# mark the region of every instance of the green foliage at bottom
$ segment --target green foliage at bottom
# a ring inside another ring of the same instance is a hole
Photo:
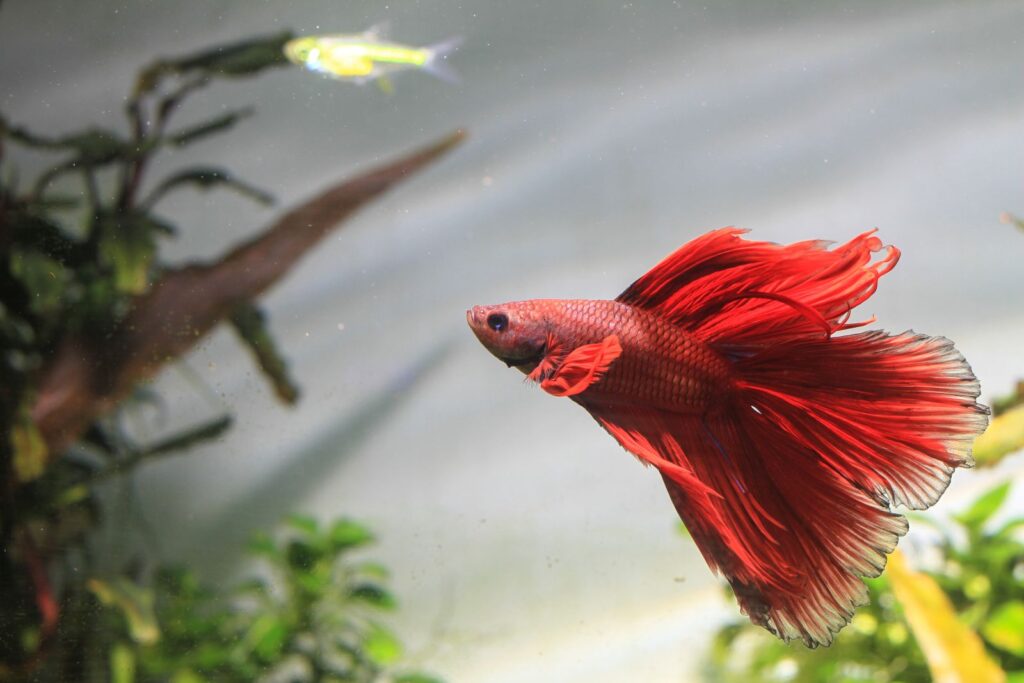
[[[109,680],[137,683],[218,681],[344,682],[439,683],[438,679],[423,673],[398,669],[404,651],[399,639],[380,618],[398,605],[386,584],[388,570],[376,563],[351,558],[351,554],[374,541],[368,529],[350,520],[340,520],[325,528],[309,517],[291,517],[279,540],[262,534],[251,541],[250,552],[262,561],[258,576],[222,592],[203,584],[192,572],[181,568],[161,568],[150,587],[97,584],[91,588],[106,607],[106,628],[116,635],[109,649]]]

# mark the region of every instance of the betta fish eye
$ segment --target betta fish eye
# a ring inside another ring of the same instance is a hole
[[[508,328],[509,322],[508,316],[503,313],[493,313],[487,316],[487,323],[490,328],[491,329],[497,332],[501,332]]]

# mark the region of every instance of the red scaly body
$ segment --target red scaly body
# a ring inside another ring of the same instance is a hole
[[[525,372],[549,394],[571,398],[587,410],[625,449],[660,471],[672,501],[709,565],[729,579],[742,609],[753,621],[785,639],[800,638],[809,646],[828,644],[868,595],[860,577],[877,575],[908,525],[892,507],[928,508],[943,493],[955,468],[971,465],[970,444],[987,424],[987,410],[976,402],[980,389],[969,367],[949,340],[906,332],[895,336],[881,332],[837,333],[866,324],[848,322],[850,311],[874,293],[879,278],[893,268],[900,253],[867,232],[832,250],[819,241],[785,246],[744,240],[736,229],[714,230],[679,249],[634,283],[614,301],[538,300],[472,308],[466,315],[473,332],[493,355]]]
[[[584,345],[598,343],[610,335],[616,335],[622,348],[621,358],[609,368],[602,379],[586,392],[588,401],[598,401],[606,404],[643,402],[647,405],[700,415],[712,408],[716,400],[720,400],[730,376],[728,362],[707,345],[684,330],[651,313],[616,301],[600,300],[534,300],[520,303],[523,309],[529,308],[533,314],[550,322],[549,339],[553,340],[547,350],[549,367],[565,352]]]

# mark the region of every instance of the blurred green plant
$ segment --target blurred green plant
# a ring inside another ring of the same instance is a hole
[[[933,680],[926,653],[933,643],[923,650],[918,639],[923,623],[937,626],[945,617],[940,604],[931,615],[918,604],[902,604],[896,595],[916,582],[904,569],[897,577],[888,569],[881,577],[866,580],[869,590],[869,603],[859,608],[848,626],[839,633],[831,646],[811,650],[798,643],[785,643],[745,620],[727,624],[717,632],[703,667],[704,680],[725,683],[791,682],[796,683],[924,683]],[[940,537],[926,573],[949,599],[957,619],[966,629],[977,633],[989,657],[1002,669],[1009,683],[1024,683],[1024,517],[1014,517],[1000,522],[996,517],[1010,494],[1010,482],[1003,483],[986,492],[945,524],[928,515],[912,514],[913,522],[930,526]],[[996,402],[1002,415],[1012,415],[1024,397],[1019,393]],[[986,464],[992,464],[1024,446],[1020,443],[993,453]],[[968,632],[960,640],[968,640],[974,636]],[[963,664],[980,665],[979,660]]]
[[[287,521],[285,532],[278,539],[258,534],[249,545],[250,554],[262,561],[263,572],[231,589],[219,590],[202,584],[192,572],[183,568],[160,568],[151,588],[143,589],[133,585],[122,594],[105,583],[92,589],[107,608],[113,642],[97,650],[109,653],[110,679],[140,683],[217,681],[226,683],[255,681],[389,683],[436,683],[440,680],[424,673],[394,668],[404,653],[399,639],[379,618],[398,604],[386,586],[388,571],[380,564],[351,557],[375,540],[367,528],[351,520],[339,520],[324,528],[310,517],[293,516]]]
[[[1015,393],[997,398],[992,403],[993,418],[987,430],[973,444],[973,454],[978,465],[984,467],[998,463],[1007,455],[1024,449],[1024,382],[1018,382]]]
[[[296,402],[299,393],[255,300],[355,210],[441,156],[463,138],[459,131],[421,150],[337,184],[286,213],[262,233],[216,260],[172,267],[159,259],[161,241],[178,234],[178,226],[155,210],[166,196],[181,189],[228,189],[266,205],[271,196],[218,166],[187,167],[153,181],[147,176],[156,155],[230,130],[252,112],[245,108],[176,128],[170,123],[187,97],[220,79],[253,76],[286,62],[280,51],[290,32],[217,47],[184,57],[159,60],[141,71],[126,106],[127,132],[92,126],[59,135],[43,134],[0,117],[0,426],[0,681],[203,680],[188,673],[155,674],[153,653],[168,652],[183,638],[194,638],[198,651],[219,646],[206,640],[228,634],[226,623],[243,623],[242,612],[224,611],[215,600],[195,604],[195,619],[173,610],[207,592],[188,593],[189,574],[178,574],[181,593],[175,603],[164,573],[156,594],[142,582],[153,562],[143,553],[128,560],[109,558],[97,546],[98,532],[108,523],[99,488],[106,481],[131,475],[142,464],[220,437],[231,427],[230,415],[217,415],[190,429],[154,438],[135,424],[145,408],[163,409],[160,399],[142,383],[179,358],[222,321],[232,325],[284,403]],[[292,594],[287,605],[266,603],[262,622],[269,638],[286,626],[290,630],[279,653],[263,639],[248,665],[269,665],[275,653],[300,654],[295,609],[302,604],[323,615],[336,594]],[[318,549],[306,574],[291,564],[281,565],[292,582],[312,582],[312,567],[332,566],[341,549],[313,527],[293,547]],[[367,627],[369,636],[353,642],[364,659],[353,672],[379,671],[398,646],[385,628]],[[8,153],[15,146],[20,157],[59,155],[23,188]],[[124,615],[124,640],[112,643],[103,627],[111,610]],[[345,620],[357,614],[345,606]]]

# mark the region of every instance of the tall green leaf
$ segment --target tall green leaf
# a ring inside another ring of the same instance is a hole
[[[243,303],[236,307],[231,316],[231,322],[240,339],[249,347],[263,373],[271,382],[278,398],[283,402],[290,405],[295,403],[299,396],[299,389],[289,372],[287,363],[268,329],[265,313],[253,303]]]
[[[64,293],[71,276],[61,263],[36,249],[14,248],[10,253],[9,262],[10,272],[23,285],[28,296],[28,307],[35,313],[44,318],[58,313],[62,309]]]
[[[372,661],[381,666],[386,666],[396,661],[401,655],[401,645],[393,633],[378,623],[372,623],[363,640],[363,648]]]
[[[185,186],[192,186],[198,189],[207,190],[222,187],[233,190],[244,196],[264,205],[273,204],[273,196],[262,190],[235,178],[225,170],[211,167],[196,167],[178,172],[161,182],[143,202],[143,207],[151,207],[170,192]]]
[[[970,529],[979,529],[991,516],[996,513],[1006,499],[1009,492],[1010,482],[1005,482],[988,491],[979,498],[966,510],[954,517]]]
[[[988,641],[997,647],[1020,657],[1024,657],[1024,600],[1016,600],[1002,605],[988,618],[982,628],[982,633]]]
[[[123,643],[116,643],[111,650],[110,657],[111,683],[133,683],[135,680],[136,668],[136,660],[135,655],[129,647]]]
[[[169,76],[183,76],[191,74],[201,74],[208,77],[219,76],[236,77],[253,75],[267,68],[289,64],[282,51],[284,44],[294,36],[290,31],[205,50],[185,57],[159,60],[139,73],[136,83],[136,97],[156,90],[163,79]]]
[[[185,146],[213,134],[230,129],[241,120],[252,115],[252,107],[230,112],[210,120],[192,126],[168,136],[168,143],[177,146]]]
[[[18,413],[12,426],[9,438],[13,457],[14,472],[20,482],[27,482],[38,478],[44,473],[47,465],[48,451],[46,444],[38,428],[32,420],[27,409],[23,408]]]
[[[374,539],[372,532],[363,525],[348,519],[342,519],[333,523],[329,531],[330,542],[335,550],[344,550],[372,543]]]

